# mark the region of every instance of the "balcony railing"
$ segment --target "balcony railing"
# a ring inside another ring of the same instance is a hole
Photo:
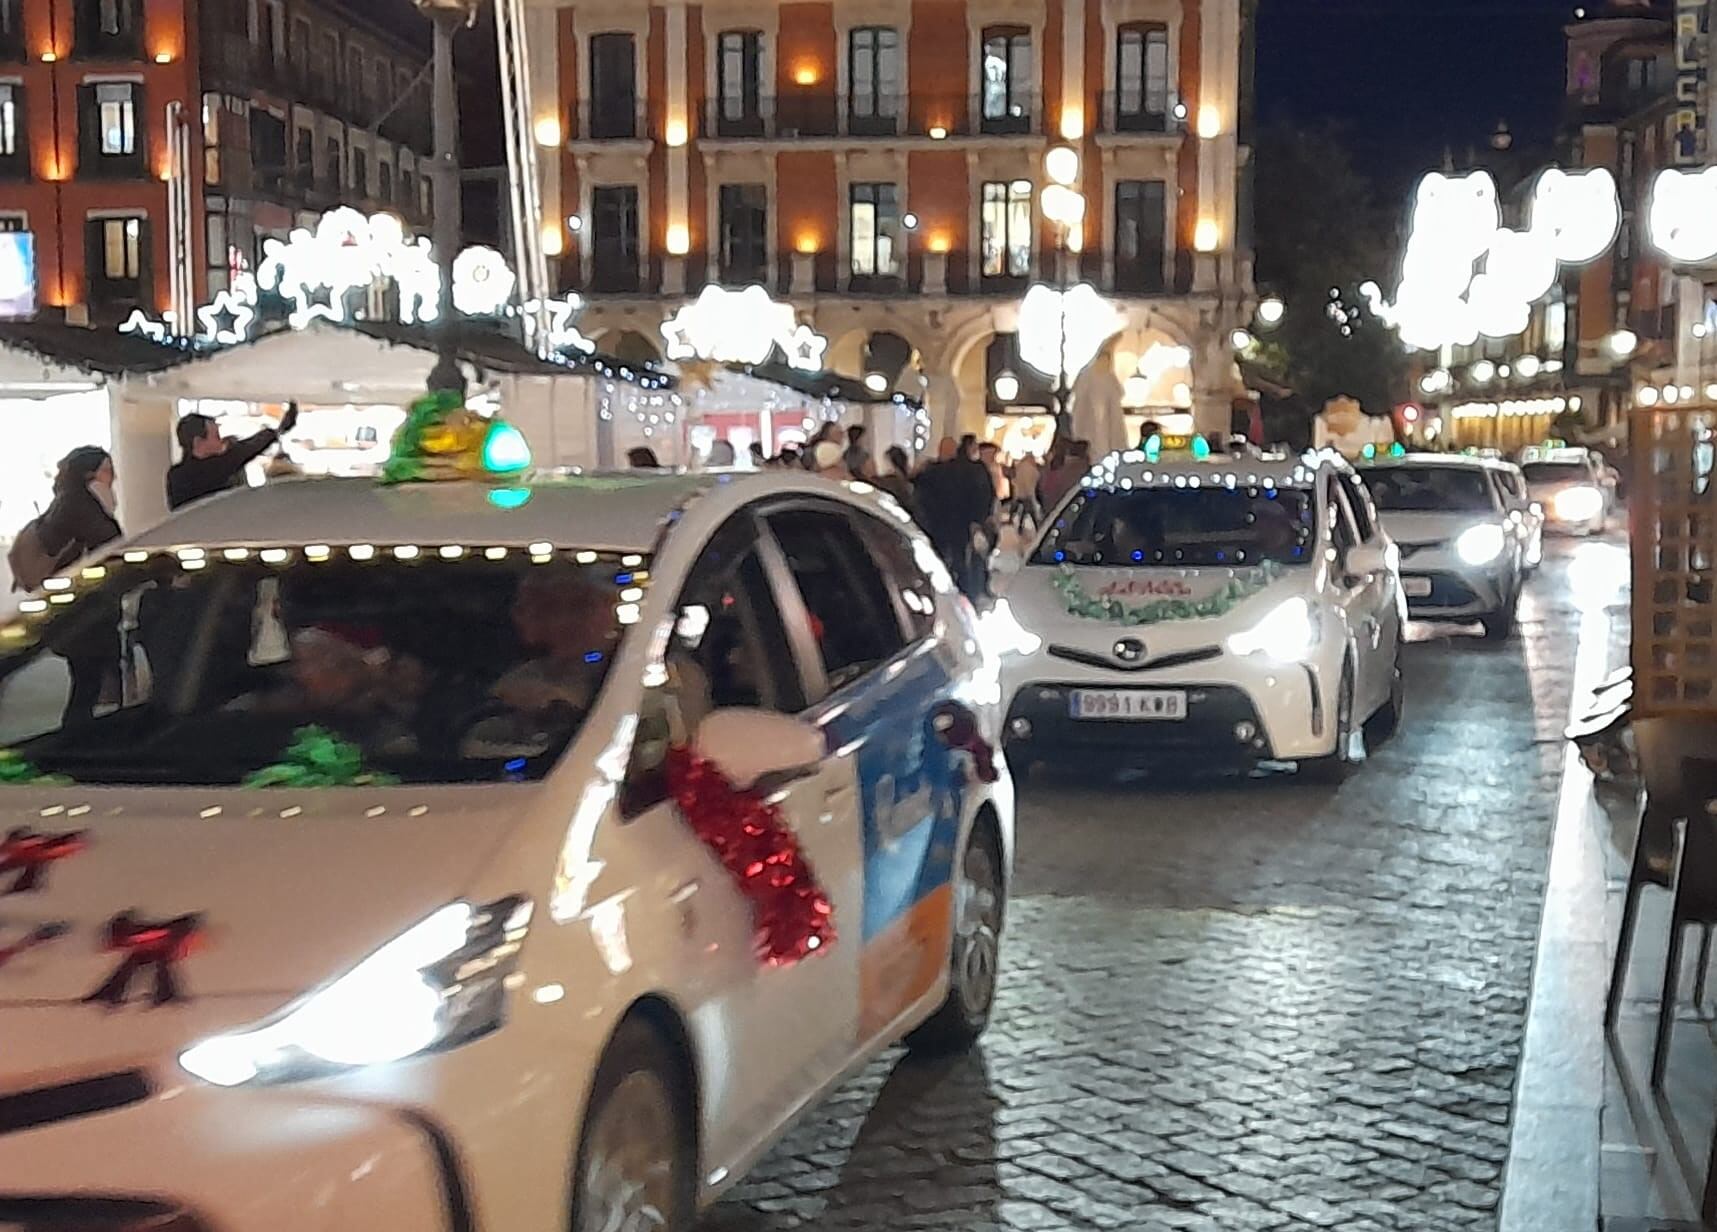
[[[994,299],[1017,299],[1035,282],[1052,280],[1053,253],[1039,253],[1031,274],[992,276],[983,273],[982,254],[973,249],[931,254],[914,248],[894,273],[858,275],[838,266],[830,252],[808,257],[779,252],[769,268],[724,269],[714,256],[692,252],[685,265],[692,292],[706,280],[730,287],[761,283],[780,296],[822,295],[861,298],[916,296],[986,297]],[[1071,275],[1111,295],[1149,297],[1187,294],[1191,290],[1194,264],[1191,252],[1167,253],[1161,268],[1149,268],[1120,261],[1109,270],[1106,253],[1087,250]],[[590,254],[587,279],[579,289],[597,295],[649,297],[662,293],[660,260],[627,261],[599,251]],[[578,262],[570,259],[565,267],[577,277]]]
[[[572,140],[639,140],[655,136],[645,99],[632,97],[585,102],[574,107],[570,116],[568,138]]]
[[[1043,111],[1036,98],[1018,98],[1005,103],[979,95],[912,94],[854,96],[843,100],[833,93],[797,92],[787,95],[749,99],[709,99],[703,107],[698,132],[705,139],[895,138],[904,137],[938,139],[992,135],[1035,135],[1044,132]]]
[[[1108,135],[1180,135],[1186,130],[1187,121],[1175,114],[1178,101],[1171,95],[1151,100],[1134,93],[1121,94],[1111,91],[1102,95],[1096,131]]]

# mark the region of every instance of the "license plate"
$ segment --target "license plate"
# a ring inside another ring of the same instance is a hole
[[[1174,721],[1186,718],[1186,693],[1182,691],[1102,690],[1074,690],[1071,696],[1070,709],[1071,717],[1076,720]]]
[[[1433,586],[1430,578],[1406,576],[1402,579],[1404,592],[1408,598],[1422,598],[1431,596]]]

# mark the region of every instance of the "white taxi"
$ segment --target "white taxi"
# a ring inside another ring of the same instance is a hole
[[[1615,499],[1615,478],[1601,459],[1588,449],[1555,445],[1532,446],[1521,453],[1521,468],[1533,500],[1542,505],[1548,527],[1557,531],[1582,536],[1601,533],[1605,527]]]
[[[1338,778],[1363,756],[1362,733],[1385,739],[1401,720],[1405,696],[1401,660],[1405,613],[1392,547],[1352,469],[1331,451],[1294,456],[1247,454],[1203,456],[1157,448],[1110,454],[1054,514],[1002,582],[1004,598],[985,619],[985,631],[1002,657],[1007,749],[1017,774],[1034,760],[1123,766],[1172,758],[1213,764],[1297,761],[1303,771]]]
[[[740,1176],[797,1113],[890,1043],[956,1048],[977,1037],[991,1013],[1012,846],[1012,791],[1000,756],[996,669],[931,549],[896,506],[863,487],[774,471],[764,476],[558,476],[509,485],[306,480],[213,498],[49,584],[0,635],[0,1223],[59,1228],[261,1232],[690,1228],[696,1211]]]
[[[1459,454],[1412,454],[1379,459],[1361,469],[1384,526],[1399,547],[1403,587],[1410,612],[1418,618],[1480,623],[1488,640],[1504,640],[1513,633],[1518,602],[1527,574],[1542,554],[1542,522],[1519,496],[1518,468],[1498,458]]]

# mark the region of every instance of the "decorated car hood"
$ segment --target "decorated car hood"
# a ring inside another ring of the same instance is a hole
[[[1274,602],[1304,589],[1312,574],[1311,568],[1269,565],[1255,568],[1123,568],[1026,566],[1012,580],[1005,594],[1018,621],[1048,643],[1107,650],[1120,630],[1132,630],[1167,650],[1215,645],[1227,633],[1246,626]]]
[[[1501,515],[1478,512],[1415,512],[1393,512],[1382,514],[1380,520],[1384,528],[1396,543],[1405,546],[1419,546],[1452,540],[1462,532],[1480,523],[1497,521]]]
[[[224,999],[276,1007],[342,972],[391,938],[465,891],[537,789],[530,787],[438,789],[417,794],[409,788],[254,791],[6,788],[0,791],[0,1083],[33,1033],[19,1030],[15,1013],[52,1009],[59,1023],[116,1021],[188,1013]]]

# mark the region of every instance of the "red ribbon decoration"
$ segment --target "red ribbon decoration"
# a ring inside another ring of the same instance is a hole
[[[188,914],[166,921],[145,921],[129,910],[115,915],[106,925],[104,950],[123,954],[124,958],[112,976],[83,1000],[88,1003],[101,1003],[115,1008],[127,1003],[132,980],[146,969],[153,969],[154,981],[151,1002],[156,1008],[182,999],[174,965],[196,951],[202,940],[202,915]]]
[[[953,751],[963,751],[971,754],[977,778],[985,784],[995,783],[1000,778],[994,759],[994,748],[982,735],[975,716],[967,707],[955,702],[943,702],[932,711],[931,719],[932,729],[943,746]]]
[[[62,922],[54,922],[40,925],[17,941],[5,946],[0,946],[0,969],[13,959],[32,949],[57,939],[69,932],[69,925]]]
[[[836,939],[832,904],[806,859],[796,837],[777,808],[754,791],[737,791],[714,764],[684,747],[674,747],[667,754],[666,767],[669,791],[693,831],[725,868],[752,909],[757,957],[767,965],[789,965],[830,946]]]
[[[30,892],[40,889],[47,864],[81,853],[87,846],[86,831],[72,831],[55,834],[34,832],[29,827],[19,827],[10,831],[0,843],[0,876],[14,872],[19,874],[15,881],[0,894]]]

